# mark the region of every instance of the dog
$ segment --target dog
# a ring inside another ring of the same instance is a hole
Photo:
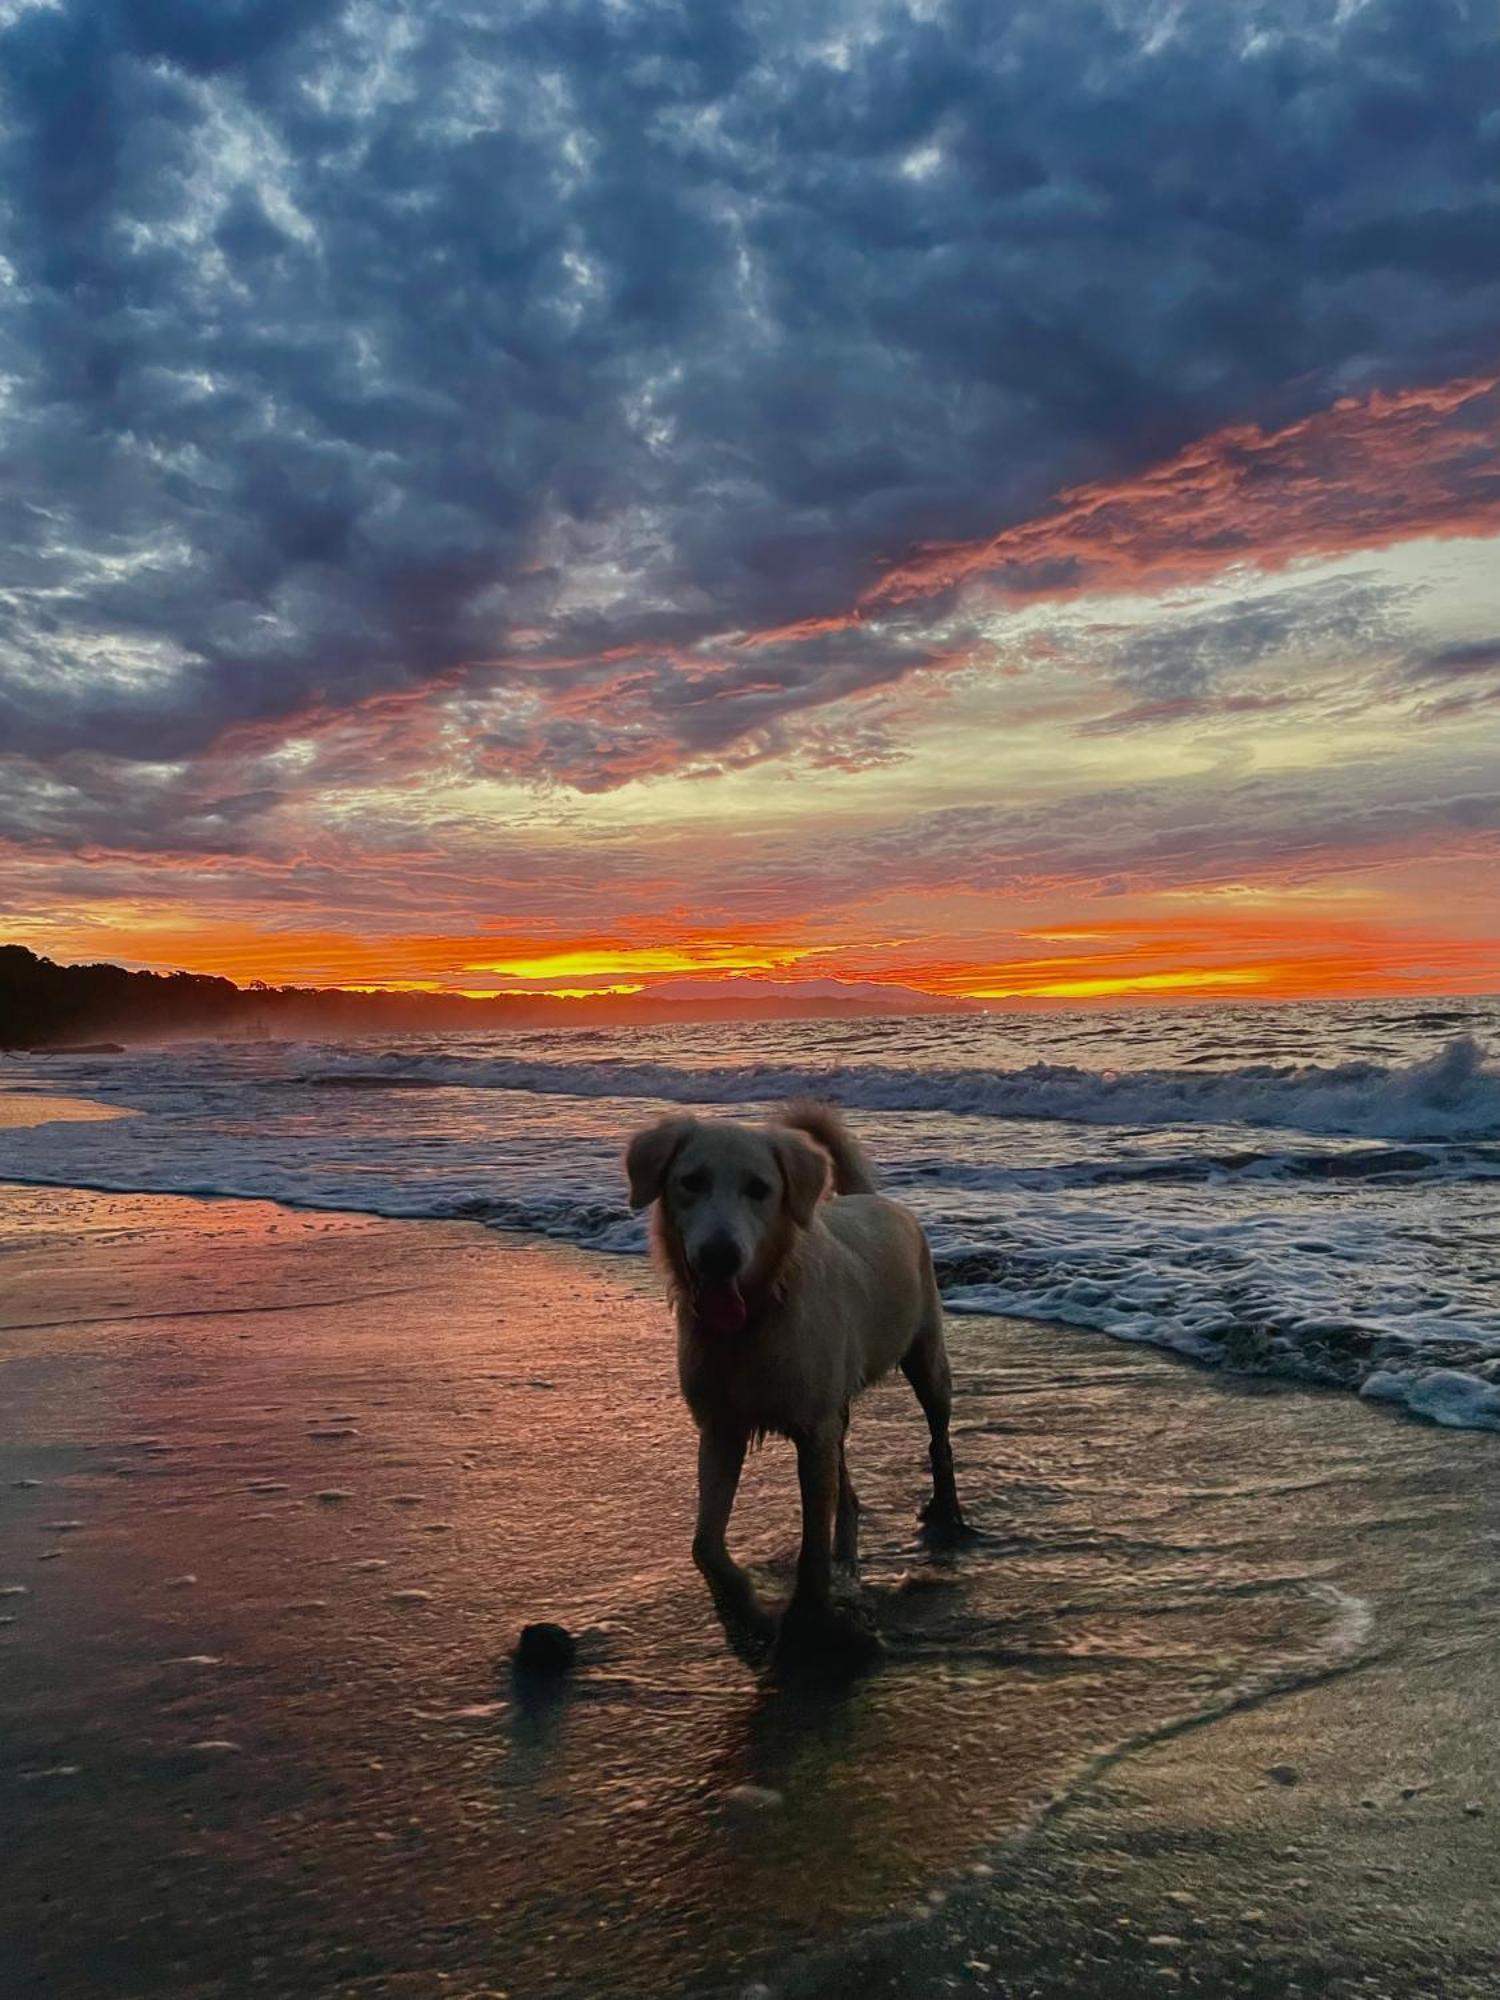
[[[900,1365],[929,1424],[932,1495],[922,1514],[930,1538],[955,1543],[969,1533],[958,1501],[949,1435],[952,1390],[940,1299],[925,1234],[912,1211],[878,1193],[869,1163],[835,1111],[824,1104],[798,1101],[767,1127],[674,1115],[636,1134],[625,1155],[631,1208],[654,1207],[652,1238],[677,1313],[679,1386],[699,1429],[697,1522],[691,1552],[726,1620],[766,1635],[772,1626],[745,1573],[728,1552],[726,1535],[747,1448],[768,1434],[786,1435],[796,1447],[803,1529],[794,1591],[778,1631],[778,1648],[873,1646],[867,1631],[831,1598],[833,1563],[856,1572],[859,1504],[847,1468],[845,1444],[851,1405],[862,1389]]]

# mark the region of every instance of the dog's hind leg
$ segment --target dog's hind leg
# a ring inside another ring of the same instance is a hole
[[[698,1515],[692,1548],[693,1560],[706,1580],[722,1617],[763,1632],[769,1630],[772,1621],[757,1601],[748,1575],[728,1553],[726,1537],[748,1443],[744,1432],[706,1426],[700,1433],[698,1463]]]
[[[964,1538],[968,1531],[958,1500],[949,1432],[952,1400],[951,1372],[943,1336],[941,1307],[934,1287],[921,1327],[900,1364],[920,1404],[929,1426],[933,1493],[921,1516],[929,1535],[936,1540],[954,1541]]]
[[[833,1549],[834,1562],[857,1574],[858,1564],[858,1528],[860,1504],[848,1472],[846,1447],[849,1413],[847,1405],[842,1414],[842,1432],[839,1448],[838,1473],[838,1490]]]

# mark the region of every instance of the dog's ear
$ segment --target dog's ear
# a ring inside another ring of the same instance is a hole
[[[635,1135],[628,1148],[625,1163],[629,1186],[629,1200],[632,1210],[644,1208],[660,1197],[665,1177],[673,1159],[697,1121],[690,1117],[680,1116],[665,1119]]]
[[[772,1135],[772,1144],[783,1178],[787,1209],[795,1223],[803,1229],[810,1224],[818,1204],[826,1191],[830,1163],[822,1150],[789,1130],[779,1130]]]

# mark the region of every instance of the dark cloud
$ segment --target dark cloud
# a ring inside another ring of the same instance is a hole
[[[847,651],[805,642],[778,664],[695,654],[708,636],[814,619],[852,604],[885,558],[920,540],[989,534],[1072,482],[1125,473],[1233,418],[1283,422],[1345,391],[1442,378],[1488,358],[1500,303],[1495,206],[1478,198],[1495,164],[1500,42],[1483,10],[1449,0],[1180,9],[1168,20],[1098,0],[921,8],[548,0],[528,10],[374,0],[66,0],[5,10],[0,316],[5,471],[0,489],[0,748],[41,758],[193,759],[227,727],[335,712],[486,659],[640,651],[615,734],[574,708],[486,721],[480,762],[595,788],[685,759],[781,754],[827,702],[928,661],[934,648],[865,631]],[[1179,699],[1196,670],[1181,658],[1139,669],[1140,700]]]
[[[1404,671],[1411,678],[1419,680],[1459,680],[1473,676],[1500,673],[1500,638],[1439,647],[1406,662]]]
[[[206,782],[185,768],[129,762],[90,752],[73,752],[44,769],[32,761],[0,757],[0,844],[12,842],[42,850],[146,855],[166,851],[189,860],[251,855],[264,848],[267,821],[282,801],[275,787]]]
[[[1391,681],[1397,695],[1416,693],[1418,698],[1410,712],[1421,723],[1450,723],[1466,715],[1482,715],[1500,705],[1500,639],[1488,639],[1437,647],[1407,658]]]
[[[1101,677],[1125,698],[1124,705],[1080,722],[1080,735],[1104,735],[1176,722],[1225,720],[1295,708],[1324,708],[1348,701],[1350,680],[1362,692],[1371,682],[1374,670],[1398,650],[1406,636],[1403,612],[1412,593],[1363,578],[1334,578],[1314,583],[1256,590],[1212,608],[1161,613],[1147,626],[1123,632],[1096,626],[1086,633],[1084,651]]]

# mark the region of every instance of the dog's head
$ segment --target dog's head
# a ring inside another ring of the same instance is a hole
[[[820,1150],[791,1129],[766,1129],[680,1117],[667,1118],[635,1135],[625,1156],[632,1208],[641,1209],[657,1202],[660,1243],[702,1326],[711,1333],[734,1333],[744,1326],[748,1312],[746,1297],[769,1289],[795,1242],[796,1232],[808,1226],[828,1181],[828,1160]]]

